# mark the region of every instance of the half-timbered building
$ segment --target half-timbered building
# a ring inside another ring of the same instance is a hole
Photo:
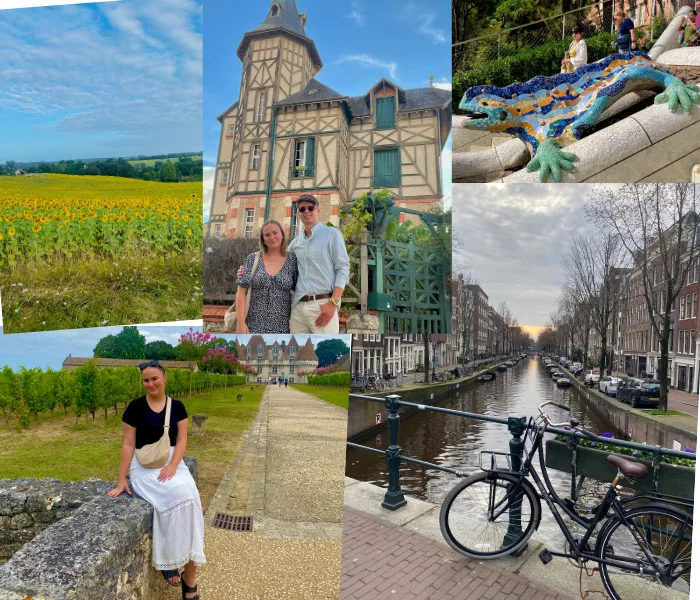
[[[449,132],[451,113],[451,92],[433,87],[405,90],[385,77],[368,86],[365,94],[355,97],[346,95],[323,84],[317,77],[323,65],[314,42],[305,32],[306,15],[299,13],[296,0],[272,0],[267,15],[259,27],[243,35],[236,54],[243,64],[239,99],[218,117],[222,126],[208,230],[204,232],[211,236],[254,237],[264,222],[272,218],[281,222],[288,233],[296,235],[299,225],[293,200],[304,192],[318,196],[321,209],[320,221],[339,225],[341,206],[362,194],[379,189],[390,189],[398,206],[427,211],[440,203],[442,197],[440,156]]]

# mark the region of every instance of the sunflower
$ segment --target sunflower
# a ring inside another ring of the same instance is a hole
[[[10,228],[7,233],[8,233],[9,236],[14,236],[16,232],[17,231],[13,228]]]
[[[37,232],[41,231],[42,228],[40,224],[36,223],[35,224],[32,228],[32,231],[36,233]]]

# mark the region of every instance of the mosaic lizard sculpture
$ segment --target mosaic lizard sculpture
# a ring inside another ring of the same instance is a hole
[[[491,86],[477,86],[467,90],[459,106],[465,112],[468,119],[466,127],[514,134],[527,145],[532,158],[527,167],[529,171],[540,170],[540,181],[545,182],[550,174],[557,182],[562,179],[562,170],[573,171],[576,158],[574,154],[562,151],[561,147],[580,139],[594,126],[602,113],[621,97],[633,91],[663,88],[663,92],[656,96],[655,103],[667,102],[673,112],[680,106],[688,113],[694,104],[700,102],[700,92],[696,86],[688,86],[671,74],[670,70],[658,64],[641,51],[623,54],[614,54],[594,63],[583,66],[572,73],[547,77],[539,76],[525,83],[515,83],[503,88]]]

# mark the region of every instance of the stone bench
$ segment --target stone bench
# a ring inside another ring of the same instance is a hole
[[[36,600],[79,600],[90,598],[117,600],[146,600],[159,597],[167,586],[162,577],[151,565],[152,507],[142,499],[124,494],[112,500],[105,495],[115,484],[96,480],[68,483],[51,480],[0,480],[0,511],[14,511],[14,515],[1,515],[0,519],[7,519],[28,526],[27,515],[39,533],[13,554],[9,561],[0,567],[0,600],[23,600],[29,596]],[[186,456],[184,460],[197,482],[196,459]],[[38,490],[46,491],[50,495],[39,496]],[[53,519],[53,523],[43,523],[41,519]]]

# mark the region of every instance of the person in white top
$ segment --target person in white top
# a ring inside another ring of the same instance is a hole
[[[572,35],[573,39],[565,56],[561,63],[561,73],[571,73],[576,69],[583,65],[587,64],[587,45],[583,37],[582,29],[578,26],[574,26],[572,30]]]

